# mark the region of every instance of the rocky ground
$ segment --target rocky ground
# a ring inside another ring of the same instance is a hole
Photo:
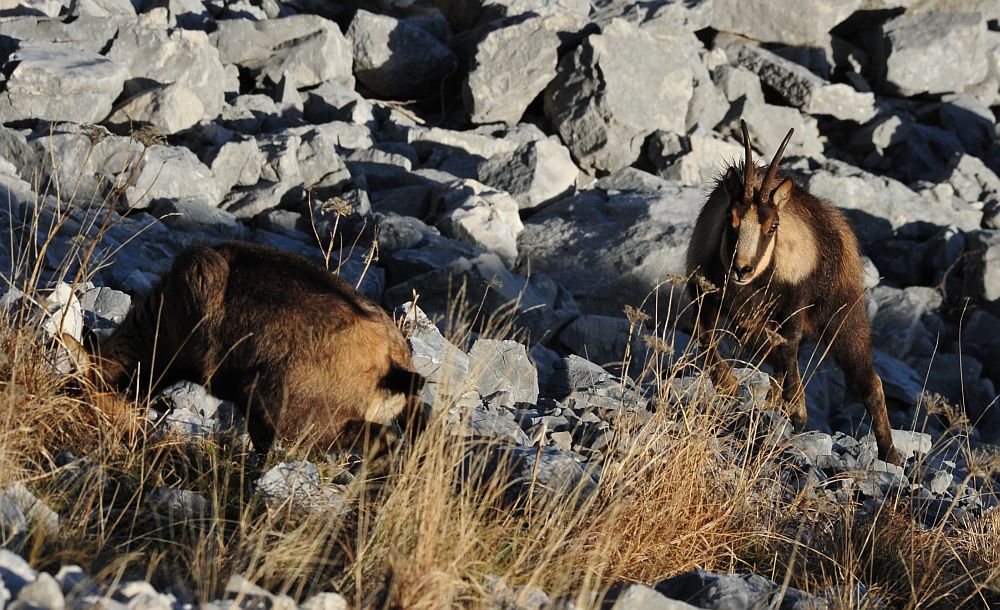
[[[624,428],[672,405],[714,399],[711,384],[690,366],[682,284],[684,251],[704,195],[724,163],[742,155],[737,125],[746,119],[759,156],[769,159],[789,128],[796,129],[784,162],[805,186],[848,211],[866,255],[869,312],[897,446],[908,459],[902,468],[878,462],[861,406],[845,390],[842,375],[812,347],[804,348],[811,431],[794,436],[784,416],[769,410],[763,435],[785,452],[780,478],[790,491],[875,512],[887,500],[909,506],[917,524],[973,529],[996,513],[1000,486],[1000,143],[1000,4],[978,0],[554,1],[508,0],[329,3],[318,0],[35,0],[0,3],[0,194],[4,198],[0,261],[7,310],[23,309],[30,288],[71,281],[84,268],[87,281],[58,288],[40,307],[67,330],[109,332],[186,244],[234,239],[270,244],[325,262],[405,321],[418,368],[430,381],[424,393],[455,435],[487,438],[514,497],[534,494],[533,480],[551,494],[587,495],[602,485],[602,469],[621,445]],[[826,608],[823,595],[784,587],[778,577],[694,570],[655,584],[616,587],[606,603],[616,608]],[[36,572],[14,552],[0,551],[0,599],[19,607],[183,607],[196,601],[183,591],[159,591],[144,582],[99,583],[71,565],[56,573]],[[168,390],[148,419],[183,436],[213,437],[237,426],[231,407],[188,383]],[[255,485],[268,501],[327,511],[339,496],[311,461],[275,465]],[[12,482],[0,496],[2,528],[10,549],[39,521],[58,529],[60,516],[35,499],[28,483]],[[576,607],[539,589],[525,592],[498,580],[491,585],[497,607]],[[151,495],[150,505],[197,515],[208,501],[190,490],[163,487]],[[736,409],[761,411],[768,377],[748,367]],[[251,604],[297,604],[234,576],[224,589]],[[330,592],[302,602],[303,609],[342,608],[345,600]],[[64,454],[61,464],[83,464],[88,458]],[[473,320],[463,334],[452,322]]]

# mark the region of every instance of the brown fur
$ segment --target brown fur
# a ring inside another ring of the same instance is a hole
[[[869,322],[865,310],[861,263],[857,241],[843,213],[829,202],[813,196],[787,176],[779,174],[770,193],[760,193],[762,167],[754,171],[753,203],[746,205],[742,181],[743,172],[732,166],[715,186],[698,218],[687,254],[687,271],[704,276],[718,291],[705,290],[704,283],[692,281],[689,288],[697,302],[696,331],[707,358],[710,375],[720,392],[733,393],[737,384],[730,367],[719,355],[714,331],[727,323],[747,350],[771,364],[782,399],[791,406],[792,421],[800,430],[808,419],[798,366],[798,349],[803,333],[830,344],[832,355],[844,371],[849,385],[861,396],[872,419],[880,458],[898,464],[900,457],[893,446],[880,379],[873,368]],[[744,284],[738,284],[734,251],[735,229],[751,213],[754,224],[763,218],[756,261],[737,263],[755,269],[739,279],[753,278]],[[775,205],[775,193],[781,189],[791,196]],[[765,233],[774,223],[778,225],[770,236]]]
[[[417,407],[413,396],[423,381],[412,369],[411,355],[406,340],[385,312],[345,282],[305,258],[262,246],[233,242],[210,247],[194,246],[182,251],[149,297],[132,309],[117,331],[96,348],[96,376],[109,387],[147,393],[181,379],[203,383],[214,395],[234,402],[245,413],[251,439],[257,451],[267,451],[275,437],[322,449],[354,442],[367,425],[386,426]]]

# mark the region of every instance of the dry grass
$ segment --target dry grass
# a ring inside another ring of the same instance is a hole
[[[105,583],[131,578],[148,578],[159,588],[181,584],[203,600],[220,597],[230,575],[240,574],[270,590],[300,599],[321,591],[338,591],[359,608],[486,607],[494,600],[496,577],[510,586],[540,587],[552,597],[578,595],[583,608],[594,604],[587,592],[601,593],[622,582],[652,583],[693,568],[721,571],[756,571],[780,583],[816,593],[844,584],[829,595],[833,607],[874,607],[857,595],[859,584],[895,609],[987,607],[1000,601],[1000,512],[960,528],[949,518],[933,529],[915,524],[905,500],[888,501],[873,515],[860,510],[860,503],[830,504],[790,491],[780,479],[783,450],[763,440],[758,412],[739,413],[704,395],[679,398],[673,379],[698,368],[690,353],[675,353],[670,327],[631,309],[631,333],[649,347],[650,360],[641,364],[641,380],[657,384],[655,415],[619,418],[593,494],[574,490],[560,496],[538,485],[516,506],[507,502],[503,479],[482,474],[493,448],[448,435],[439,418],[382,477],[360,471],[344,488],[344,510],[304,512],[291,505],[267,506],[252,483],[264,468],[295,455],[294,451],[258,458],[241,443],[192,442],[137,431],[136,418],[147,406],[105,396],[81,395],[74,379],[54,372],[51,347],[40,339],[39,322],[20,310],[0,319],[0,487],[20,480],[61,515],[59,532],[33,528],[19,548],[36,568],[55,570],[62,564],[76,563]],[[191,490],[208,499],[209,513],[192,519],[150,507],[150,494],[162,487]],[[33,242],[31,256],[23,256],[19,286],[36,299],[45,242]],[[451,321],[456,344],[467,342],[481,303],[455,310]],[[111,215],[87,229],[77,261],[86,262]],[[345,480],[340,466],[320,461],[325,480]],[[499,336],[510,328],[501,322],[474,327]],[[86,459],[89,467],[57,457],[67,452]],[[87,265],[78,265],[72,283],[83,281]],[[625,353],[625,368],[642,355]],[[656,293],[654,311],[664,310]]]

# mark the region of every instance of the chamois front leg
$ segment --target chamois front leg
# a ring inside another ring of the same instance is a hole
[[[772,344],[765,361],[772,367],[774,376],[781,390],[781,398],[796,432],[801,432],[805,428],[808,417],[804,392],[798,366],[798,354],[802,331],[802,322],[800,316],[795,316],[783,324],[777,333],[769,334],[764,338]]]
[[[695,313],[695,333],[701,347],[705,354],[706,366],[715,389],[720,395],[735,396],[739,387],[739,383],[732,371],[731,367],[721,356],[718,350],[718,339],[715,332],[720,322],[719,308],[715,298],[704,293],[698,296],[699,303]]]

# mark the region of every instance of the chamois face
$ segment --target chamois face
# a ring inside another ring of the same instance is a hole
[[[725,234],[722,241],[720,254],[723,264],[729,271],[729,279],[738,285],[746,285],[761,275],[773,262],[776,240],[780,225],[780,210],[791,196],[792,182],[789,178],[768,194],[760,193],[761,181],[757,180],[750,190],[751,196],[747,198],[743,196],[747,191],[737,171],[730,166],[724,179],[725,188],[730,200]]]
[[[749,284],[771,266],[774,258],[775,244],[780,223],[780,212],[792,196],[793,182],[787,178],[775,187],[777,172],[783,153],[794,131],[789,130],[766,170],[762,176],[754,162],[748,129],[745,122],[741,121],[745,153],[741,176],[734,166],[730,166],[723,177],[722,184],[729,201],[728,218],[720,244],[720,255],[723,266],[728,269],[728,279],[739,285]]]

